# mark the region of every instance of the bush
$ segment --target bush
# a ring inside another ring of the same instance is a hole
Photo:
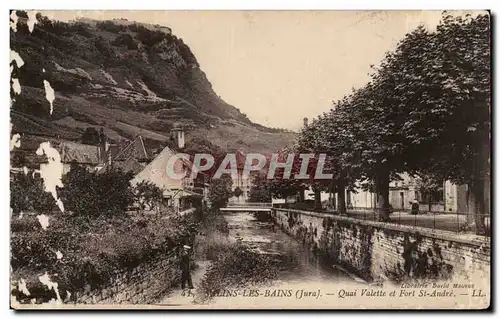
[[[133,31],[137,32],[137,37],[144,45],[148,47],[152,47],[167,38],[167,34],[161,31],[155,30],[151,30],[141,25],[137,24],[129,25],[129,29]]]
[[[128,207],[134,202],[134,196],[130,181],[133,176],[131,172],[125,173],[120,169],[112,170],[107,170],[103,173],[91,172],[84,168],[77,165],[72,165],[71,169],[63,178],[64,187],[60,191],[62,199],[67,209],[78,215],[97,216],[104,215],[108,216],[119,215],[123,215]]]
[[[239,243],[226,246],[221,246],[217,256],[207,271],[200,285],[200,290],[205,298],[209,298],[221,290],[230,287],[241,287],[253,284],[260,284],[267,283],[277,278],[279,268],[271,257],[251,251],[248,247]]]
[[[63,297],[68,290],[73,295],[88,285],[92,289],[106,286],[115,276],[135,267],[141,263],[150,261],[160,255],[174,253],[176,247],[182,244],[183,240],[191,238],[196,230],[196,225],[190,218],[176,217],[168,219],[160,215],[134,216],[130,218],[104,217],[91,218],[63,215],[51,218],[48,230],[42,229],[34,215],[12,220],[11,253],[11,263],[14,280],[24,279],[31,294],[30,298],[16,290],[12,291],[20,302],[30,302],[31,298],[36,298],[38,302],[45,302],[55,297],[54,293],[45,289],[37,277],[47,272],[52,281],[57,282],[59,291]],[[57,258],[57,250],[62,254],[62,259]]]
[[[213,209],[217,210],[222,207],[226,206],[229,199],[233,196],[232,187],[232,179],[225,177],[220,178],[212,180],[210,187],[208,196],[211,203]]]
[[[114,39],[111,43],[112,45],[117,46],[125,46],[130,50],[135,50],[138,48],[138,44],[130,34],[124,33],[125,34],[121,34]]]
[[[41,214],[51,212],[55,207],[55,201],[51,194],[45,191],[43,181],[38,175],[18,173],[11,173],[12,175],[10,186],[10,196],[12,212],[14,216],[18,216],[21,212],[34,211]]]
[[[142,181],[135,186],[134,190],[135,200],[139,203],[141,211],[147,208],[151,209],[158,206],[161,202],[163,198],[163,191],[158,187],[154,184],[150,182]]]
[[[116,58],[117,56],[115,49],[106,39],[101,36],[98,37],[94,39],[94,44],[98,51],[101,55],[107,58]]]
[[[103,30],[114,33],[117,33],[126,31],[127,27],[128,26],[117,24],[116,24],[112,21],[104,21],[102,22],[98,22],[97,24],[97,28]]]

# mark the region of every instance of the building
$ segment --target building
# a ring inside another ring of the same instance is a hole
[[[177,212],[190,208],[193,202],[202,198],[208,194],[208,184],[203,173],[198,172],[198,177],[195,181],[192,177],[192,170],[196,169],[188,159],[177,159],[173,165],[173,169],[176,174],[184,174],[183,178],[177,179],[167,173],[167,167],[170,159],[177,154],[175,151],[166,146],[161,152],[138,172],[131,181],[131,185],[136,185],[141,182],[150,182],[162,189],[165,205],[172,208]],[[184,146],[184,133],[178,125],[174,131],[174,135],[180,151]],[[180,130],[183,134],[178,134]]]
[[[232,197],[228,200],[233,203],[247,202],[250,196],[250,192],[252,184],[251,180],[252,180],[251,174],[244,174],[244,170],[246,159],[246,155],[244,151],[238,150],[235,155],[236,159],[237,168],[237,172],[236,176],[232,176],[232,191],[234,192],[238,187],[242,191],[242,195],[238,197]]]
[[[401,179],[396,181],[391,181],[389,185],[389,203],[395,211],[403,211],[411,209],[411,203],[415,200],[419,201],[420,211],[429,211],[429,207],[432,212],[443,212],[456,213],[458,210],[458,202],[460,187],[448,181],[443,182],[443,186],[424,196],[420,190],[418,184],[418,180],[405,173],[400,174]],[[346,206],[350,209],[375,209],[377,201],[375,193],[367,190],[362,190],[359,186],[355,192],[346,191]]]
[[[106,147],[104,149],[100,146],[83,144],[74,142],[65,141],[55,146],[61,157],[61,161],[63,164],[63,175],[70,171],[71,165],[76,164],[84,167],[91,171],[98,171],[103,167],[108,160],[108,154],[106,154]]]
[[[111,167],[121,169],[126,172],[132,172],[136,174],[142,170],[151,160],[151,157],[146,149],[142,136],[137,136],[133,141],[120,150],[117,145],[110,145],[109,150],[110,156],[110,160],[106,163],[105,168]]]

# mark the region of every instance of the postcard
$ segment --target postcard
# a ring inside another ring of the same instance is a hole
[[[489,309],[491,301],[491,20],[489,11],[69,11],[10,10],[10,230],[11,307],[16,310],[43,309],[336,309]]]

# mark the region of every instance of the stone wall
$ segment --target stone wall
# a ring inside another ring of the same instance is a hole
[[[92,289],[88,286],[85,292],[77,293],[75,300],[75,304],[118,304],[122,303],[129,304],[140,304],[153,303],[165,296],[172,287],[180,282],[180,270],[178,264],[178,257],[172,254],[170,255],[164,255],[152,261],[141,264],[135,268],[124,273],[117,275],[107,287],[101,287]]]
[[[413,278],[444,279],[457,275],[461,277],[481,276],[489,279],[490,269],[490,245],[484,237],[469,235],[461,235],[452,232],[371,221],[367,221],[341,216],[330,215],[312,212],[275,208],[271,213],[273,219],[285,232],[309,245],[330,263],[339,265],[348,271],[368,281],[383,281],[388,279],[399,280],[408,276]]]

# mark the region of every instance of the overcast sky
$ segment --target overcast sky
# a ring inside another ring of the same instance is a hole
[[[333,100],[340,99],[354,88],[358,88],[368,81],[369,66],[378,64],[386,52],[394,48],[396,44],[408,32],[422,24],[429,28],[435,28],[441,16],[439,11],[240,11],[89,11],[78,11],[78,15],[96,19],[120,18],[169,26],[192,50],[213,86],[215,92],[225,100],[247,114],[250,119],[266,126],[296,129],[301,126],[303,117],[312,118],[330,109]],[[58,20],[68,20],[75,18],[75,12],[56,11],[42,13]]]

